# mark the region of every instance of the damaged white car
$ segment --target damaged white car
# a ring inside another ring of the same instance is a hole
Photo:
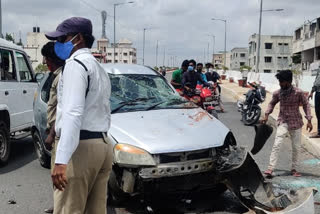
[[[109,191],[112,201],[122,201],[136,195],[146,201],[151,200],[156,196],[188,193],[208,190],[215,194],[220,194],[228,188],[237,196],[248,209],[270,211],[277,211],[285,209],[296,202],[286,194],[274,195],[270,186],[265,183],[260,171],[249,152],[242,148],[237,147],[235,138],[228,128],[218,120],[199,107],[181,97],[162,75],[147,67],[136,65],[112,64],[103,64],[104,69],[109,75],[112,86],[111,104],[112,112],[112,118],[111,127],[108,133],[109,140],[114,146],[114,159],[113,168],[109,182]],[[50,153],[46,148],[43,141],[46,137],[45,131],[46,123],[46,99],[47,95],[46,78],[44,78],[39,88],[35,103],[35,119],[36,125],[33,129],[35,144],[41,165],[48,166]],[[271,133],[256,139],[254,151],[259,151]]]

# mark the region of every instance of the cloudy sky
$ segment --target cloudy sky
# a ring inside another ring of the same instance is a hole
[[[132,40],[138,52],[138,63],[142,63],[143,28],[147,28],[146,35],[145,64],[154,66],[156,59],[155,55],[157,39],[159,43],[159,50],[158,65],[163,63],[164,49],[166,49],[165,64],[173,57],[178,65],[185,58],[194,58],[199,61],[204,61],[208,60],[207,50],[209,42],[210,53],[212,53],[213,41],[208,35],[212,34],[216,36],[215,52],[222,51],[224,47],[224,22],[212,21],[211,18],[227,19],[227,50],[237,47],[248,47],[248,37],[258,31],[259,8],[260,0],[134,0],[133,4],[122,5],[117,7],[116,19],[117,31],[117,38],[127,38]],[[127,2],[124,0],[2,0],[3,22],[3,32],[14,33],[18,39],[20,30],[25,43],[26,33],[32,31],[33,26],[38,25],[44,32],[54,30],[61,21],[72,16],[82,16],[91,19],[93,23],[95,38],[101,38],[101,16],[99,11],[104,10],[108,13],[106,29],[108,38],[113,42],[113,3]],[[281,12],[263,12],[262,34],[292,35],[294,30],[305,22],[320,17],[320,0],[264,0],[264,9],[285,9]]]

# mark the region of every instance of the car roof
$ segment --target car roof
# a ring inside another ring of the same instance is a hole
[[[23,51],[22,47],[21,47],[17,45],[12,42],[6,41],[8,40],[2,39],[0,37],[0,46],[6,48],[18,50]]]
[[[102,66],[108,74],[133,74],[152,75],[159,75],[156,71],[146,66],[139,65],[133,64],[123,64],[101,63]]]

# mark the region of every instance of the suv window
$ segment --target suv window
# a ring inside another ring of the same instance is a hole
[[[16,52],[17,62],[17,66],[19,71],[20,81],[23,82],[28,82],[32,81],[32,74],[29,68],[26,58],[22,53],[18,52]]]
[[[13,56],[13,52],[8,50],[0,49],[0,80],[9,81],[17,81],[17,77],[14,64]]]

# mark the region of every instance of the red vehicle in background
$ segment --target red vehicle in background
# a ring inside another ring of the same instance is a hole
[[[215,109],[215,107],[217,104],[213,90],[208,87],[204,87],[201,85],[197,85],[195,90],[190,90],[176,89],[177,92],[182,96],[188,100],[189,100],[205,110],[210,114],[216,118],[218,119],[218,115]]]

